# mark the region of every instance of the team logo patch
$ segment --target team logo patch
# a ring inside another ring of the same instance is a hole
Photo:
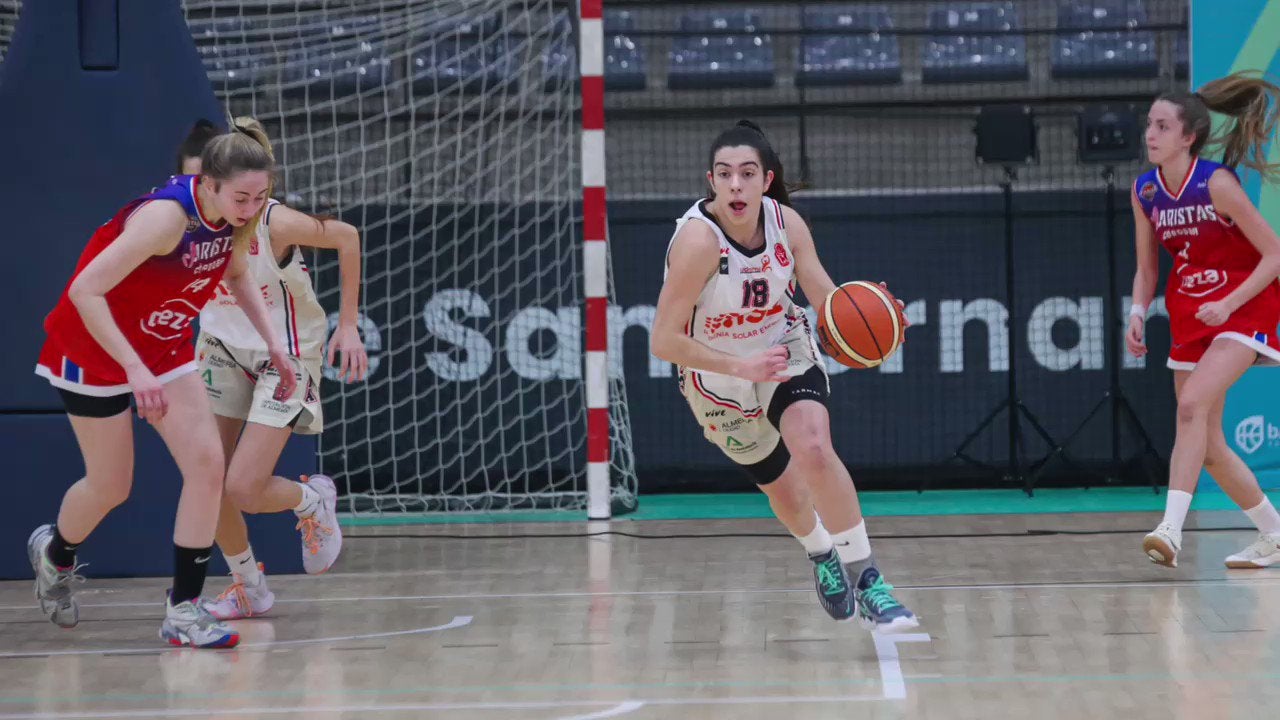
[[[1139,196],[1144,200],[1149,201],[1153,200],[1156,194],[1157,188],[1154,182],[1148,181],[1142,187],[1139,192]]]
[[[188,216],[188,222],[186,228],[186,232],[189,233],[195,232],[200,226],[199,220],[193,216]]]
[[[788,267],[791,263],[785,248],[781,243],[775,245],[775,249],[774,254],[779,263],[783,267]]]
[[[309,403],[314,403],[318,401],[318,398],[316,394],[312,380],[308,377],[304,398],[304,402]]]
[[[249,254],[255,256],[259,254],[259,242],[257,237],[255,237],[250,240],[249,247]]]

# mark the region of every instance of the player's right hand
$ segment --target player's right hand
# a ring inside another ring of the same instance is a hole
[[[782,382],[789,379],[787,373],[789,351],[784,346],[775,346],[753,355],[749,356],[742,361],[738,375],[744,379],[754,382]]]
[[[1125,341],[1127,350],[1134,358],[1142,358],[1147,352],[1144,336],[1145,321],[1142,317],[1131,316],[1129,320],[1129,325],[1125,337]]]
[[[139,367],[126,372],[128,382],[133,391],[138,415],[145,420],[153,424],[158,423],[167,413],[168,406],[164,387],[153,374],[146,367]]]

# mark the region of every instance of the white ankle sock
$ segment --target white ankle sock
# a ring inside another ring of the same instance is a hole
[[[1280,515],[1269,499],[1264,497],[1263,501],[1256,507],[1243,511],[1261,532],[1267,534],[1280,533]]]
[[[239,575],[244,584],[250,586],[259,586],[263,576],[256,561],[251,547],[239,555],[223,555],[232,573]]]
[[[855,563],[871,556],[871,550],[865,525],[865,521],[860,521],[855,527],[832,536],[836,548],[841,560],[845,564]]]
[[[833,545],[832,539],[815,512],[815,518],[816,524],[814,530],[805,536],[795,536],[809,555],[817,555],[825,553],[831,549]]]
[[[298,505],[293,508],[294,513],[300,517],[307,517],[315,513],[322,501],[321,497],[317,491],[310,487],[305,483],[298,483],[301,489],[302,495],[302,499]]]
[[[1166,507],[1162,522],[1171,524],[1177,532],[1181,533],[1193,496],[1190,492],[1170,489],[1167,493]]]

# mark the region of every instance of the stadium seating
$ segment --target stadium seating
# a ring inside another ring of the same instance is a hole
[[[390,53],[383,43],[379,41],[377,29],[379,22],[377,17],[357,17],[334,18],[324,26],[313,26],[308,29],[316,38],[324,38],[326,42],[317,44],[330,50],[319,52],[305,48],[288,53],[283,78],[287,93],[329,96],[336,98],[359,95],[363,90],[381,86],[390,75]]]
[[[1008,32],[1020,28],[1019,17],[1013,3],[974,3],[932,8],[928,13],[927,26],[934,33],[927,38],[923,48],[923,63],[922,78],[925,83],[943,83],[1026,80],[1028,72],[1025,36]]]
[[[759,31],[760,21],[758,12],[748,10],[723,10],[689,13],[681,17],[680,30],[691,32],[717,31],[717,34],[683,35],[675,39],[669,58],[668,88],[673,89],[755,88],[772,87],[775,81],[775,66],[771,38]],[[731,30],[736,34],[721,34]]]
[[[1154,32],[1134,29],[1148,22],[1141,0],[1064,0],[1058,7],[1058,29],[1065,31],[1054,39],[1051,64],[1053,78],[1111,78],[1122,77],[1155,78],[1159,71]]]
[[[470,22],[458,23],[451,27],[437,26],[431,32],[422,34],[410,40],[409,73],[414,94],[421,95],[460,89],[469,92],[479,92],[483,87],[496,85],[501,79],[501,68],[491,61],[494,53],[486,41],[498,31],[498,18],[492,16]]]
[[[893,84],[902,80],[901,52],[897,36],[886,32],[894,27],[888,8],[881,6],[857,7],[806,7],[803,17],[803,25],[806,30],[840,30],[843,34],[803,36],[795,84],[802,86]],[[855,34],[848,31],[864,31]]]
[[[634,29],[634,22],[629,12],[610,11],[604,14],[605,48],[604,66],[605,88],[611,91],[644,90],[647,84],[645,57],[636,44],[626,33]],[[567,13],[562,13],[557,17],[552,40],[547,43],[542,53],[543,77],[543,90],[551,91],[564,86],[565,80],[576,79],[580,73],[570,21]]]

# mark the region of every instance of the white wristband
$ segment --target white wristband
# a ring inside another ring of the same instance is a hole
[[[1136,303],[1130,306],[1129,317],[1137,317],[1145,320],[1147,313],[1147,307]]]

